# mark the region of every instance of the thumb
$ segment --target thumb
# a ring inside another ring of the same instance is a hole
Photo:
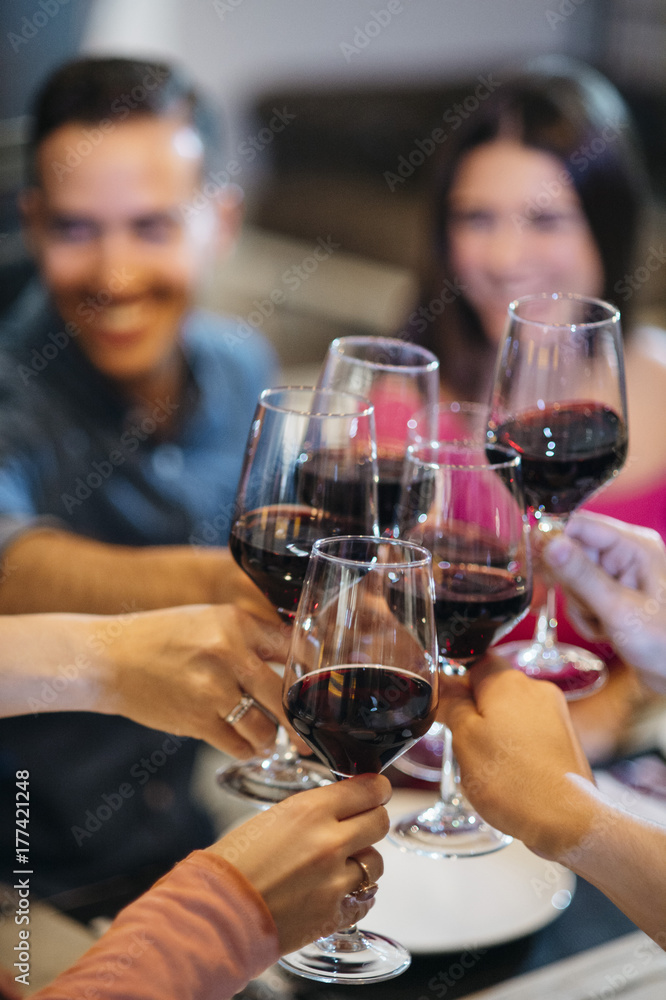
[[[473,694],[467,677],[451,677],[445,676],[440,678],[439,701],[436,718],[451,730],[457,729],[464,721],[476,716],[477,712]]]
[[[582,603],[588,607],[603,621],[608,621],[611,610],[610,605],[617,603],[618,585],[607,573],[592,562],[580,546],[565,535],[561,534],[553,538],[543,550],[542,557],[551,570],[555,580]]]

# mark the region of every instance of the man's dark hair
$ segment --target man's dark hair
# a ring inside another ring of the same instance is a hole
[[[41,86],[33,101],[28,142],[28,176],[31,183],[37,183],[36,155],[41,142],[52,132],[61,126],[74,122],[95,126],[105,121],[113,124],[142,116],[181,116],[200,136],[204,150],[204,169],[219,168],[222,155],[221,123],[217,113],[182,70],[165,63],[114,57],[104,58],[87,57],[71,61],[58,68]]]

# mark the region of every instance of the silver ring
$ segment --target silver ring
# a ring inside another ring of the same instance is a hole
[[[376,894],[378,887],[378,883],[372,880],[367,865],[356,856],[351,856],[350,859],[354,861],[361,867],[363,874],[363,878],[361,883],[357,889],[347,894],[358,902],[366,902],[373,898]]]
[[[247,713],[251,708],[257,704],[251,696],[247,694],[243,694],[240,700],[230,712],[224,717],[224,721],[232,726],[239,722]]]

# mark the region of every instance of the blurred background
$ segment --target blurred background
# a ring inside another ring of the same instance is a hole
[[[494,87],[510,69],[535,54],[560,53],[585,60],[605,73],[619,88],[635,113],[657,202],[647,241],[662,250],[666,226],[666,3],[662,0],[319,0],[58,0],[14,0],[0,9],[0,40],[4,69],[0,108],[0,261],[20,277],[25,259],[14,200],[22,177],[22,146],[27,102],[37,83],[57,64],[81,51],[175,58],[222,106],[226,120],[228,165],[236,164],[246,194],[247,224],[237,251],[201,293],[204,304],[245,317],[274,341],[290,379],[306,378],[332,337],[354,331],[390,334],[397,329],[414,295],[413,266],[423,227],[428,138],[433,129],[472,108],[479,85]],[[643,318],[665,325],[666,265],[660,266],[640,288]],[[15,293],[11,281],[0,291],[0,305]],[[284,294],[278,306],[269,297],[276,289]]]

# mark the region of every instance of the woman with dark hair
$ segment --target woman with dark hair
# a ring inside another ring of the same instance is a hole
[[[448,390],[454,397],[485,400],[509,302],[517,296],[547,290],[575,291],[608,299],[621,306],[626,334],[631,298],[624,280],[633,267],[646,204],[646,178],[628,109],[614,86],[592,68],[558,57],[536,59],[525,72],[503,82],[445,143],[434,169],[427,238],[421,260],[419,306],[410,314],[403,333],[438,354]],[[451,287],[461,290],[451,302]]]
[[[439,357],[445,398],[487,400],[491,388],[496,353],[503,331],[509,302],[525,294],[554,291],[572,292],[609,299],[621,309],[625,344],[631,450],[623,472],[588,508],[655,529],[666,539],[666,438],[661,431],[666,415],[666,339],[660,330],[636,327],[633,322],[636,258],[647,205],[645,173],[628,109],[613,85],[593,69],[561,57],[549,56],[535,60],[523,72],[504,80],[462,125],[447,136],[434,169],[433,200],[421,273],[419,300],[401,334],[428,347]],[[596,715],[601,709],[620,724],[639,693],[631,674],[621,665],[614,672],[605,695],[575,706],[576,715]],[[612,724],[604,723],[585,745],[592,756],[603,757],[612,747]],[[560,610],[560,640],[581,644]],[[529,617],[510,638],[530,638],[535,619]]]

